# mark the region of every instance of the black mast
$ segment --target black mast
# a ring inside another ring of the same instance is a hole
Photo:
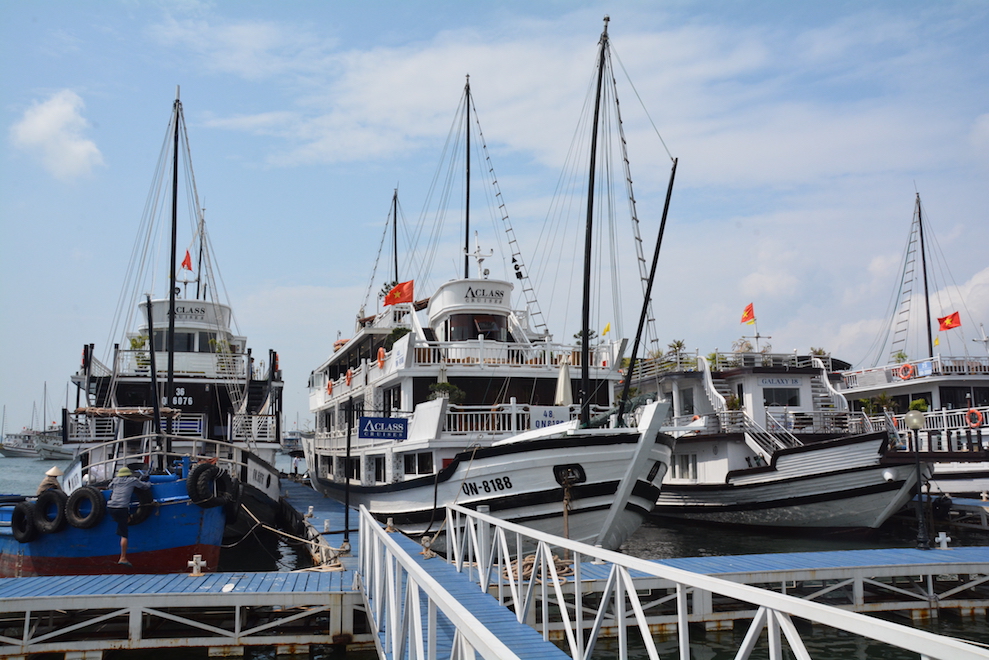
[[[168,316],[168,329],[166,339],[166,347],[168,352],[166,394],[166,404],[172,396],[174,389],[174,345],[175,323],[176,277],[177,220],[177,201],[179,146],[179,127],[181,120],[182,109],[177,87],[176,96],[173,107],[175,116],[173,151],[172,203],[171,226],[171,247],[170,268],[168,281],[170,286]],[[166,423],[166,433],[170,436],[172,432],[172,418],[168,417]],[[170,439],[166,439],[166,451],[170,451]]]
[[[921,264],[924,286],[924,296],[926,317],[926,325],[928,345],[928,356],[933,357],[932,319],[931,318],[926,263],[925,244],[923,236],[923,227],[921,205],[919,191],[916,195],[916,203],[918,223],[918,228],[921,258]]]
[[[659,256],[665,229],[678,159],[674,158],[658,235],[639,320],[636,334],[624,382],[617,416],[618,424],[621,425],[629,394],[631,381],[636,364],[637,352],[639,348],[650,301]]]
[[[471,132],[470,119],[470,109],[471,103],[469,79],[468,73],[465,89],[465,108],[466,150],[465,154],[466,164],[466,182],[465,215],[465,263],[464,278],[469,278],[470,240],[469,218],[470,200],[470,182],[471,178],[470,163],[470,136]]]
[[[150,378],[152,394],[153,419],[155,436],[160,438],[161,426],[161,400],[158,390],[156,372],[155,347],[153,341],[153,318],[152,311],[153,307],[150,295],[146,295],[146,309],[149,333],[152,338],[150,354]],[[164,467],[162,464],[158,467]]]
[[[397,188],[393,191],[392,209],[393,231],[393,248],[394,270],[394,281],[396,285],[399,283],[398,259],[397,246]]]
[[[608,39],[607,28],[610,17],[604,16],[604,30],[601,34],[595,107],[593,120],[589,169],[589,176],[585,238],[583,295],[581,341],[581,425],[586,427],[590,420],[590,389],[589,368],[590,352],[589,348],[591,252],[592,246],[593,211],[597,140],[605,58]]]

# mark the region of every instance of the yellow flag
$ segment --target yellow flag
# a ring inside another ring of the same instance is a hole
[[[610,330],[611,329],[610,322],[608,322],[604,328],[602,332],[602,336],[606,335]]]
[[[939,345],[939,336],[936,336],[934,341],[934,345],[937,346]]]

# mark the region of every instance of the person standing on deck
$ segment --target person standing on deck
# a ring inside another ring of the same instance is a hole
[[[133,475],[132,471],[128,467],[123,467],[118,470],[117,475],[110,483],[111,495],[107,504],[107,510],[117,525],[117,534],[120,538],[120,556],[117,564],[131,566],[127,558],[128,538],[128,526],[130,515],[129,507],[134,488],[145,489],[150,489],[150,483],[142,481]]]
[[[294,456],[293,459],[292,463],[293,469],[293,475],[296,476],[298,475],[298,471],[299,463],[300,459],[299,456]]]
[[[52,489],[62,492],[64,491],[58,481],[57,477],[61,476],[65,473],[57,466],[54,466],[44,473],[46,475],[39,485],[37,495],[39,496],[46,491]]]

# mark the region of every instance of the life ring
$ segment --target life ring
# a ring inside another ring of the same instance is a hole
[[[69,495],[65,508],[66,518],[71,526],[81,529],[88,529],[94,527],[103,519],[106,509],[106,500],[101,491],[91,486],[84,486],[74,491]]]
[[[35,525],[40,533],[53,533],[58,532],[65,528],[67,522],[65,510],[68,497],[64,492],[54,489],[49,489],[39,495],[35,504]]]
[[[345,375],[345,381],[347,386],[350,386],[352,381],[352,375],[353,377],[352,369],[348,369]]]
[[[328,380],[326,388],[327,395],[332,395],[333,391],[333,384],[332,380]]]
[[[138,501],[138,507],[136,511],[129,516],[128,525],[137,525],[145,521],[152,513],[156,507],[156,503],[150,489],[135,489],[134,494]]]
[[[207,463],[199,463],[192,469],[187,480],[187,493],[193,502],[203,508],[213,508],[221,505],[234,495],[232,481],[229,474],[215,465]]]
[[[377,364],[379,369],[383,369],[385,364],[386,352],[383,346],[378,348],[377,355]]]
[[[38,535],[38,530],[35,523],[35,513],[34,508],[30,502],[19,502],[13,509],[10,523],[12,534],[17,541],[21,543],[26,543],[34,540]]]
[[[970,408],[966,414],[966,419],[970,428],[978,428],[982,426],[984,420],[982,412],[974,408]]]
[[[902,365],[899,370],[899,377],[903,380],[907,380],[913,377],[915,373],[915,367],[911,364],[907,363]]]

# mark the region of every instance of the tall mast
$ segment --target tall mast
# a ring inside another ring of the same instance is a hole
[[[393,191],[392,210],[393,238],[394,279],[393,281],[398,285],[399,280],[398,262],[397,239],[397,188]]]
[[[923,234],[923,226],[921,204],[919,192],[916,195],[916,202],[918,222],[918,228],[921,258],[921,266],[924,285],[925,314],[928,345],[928,356],[933,357],[934,353],[933,349],[932,326],[930,308],[928,282],[926,264],[926,255],[925,244]]]
[[[175,322],[176,280],[177,220],[177,200],[179,148],[179,125],[181,121],[182,108],[177,87],[173,109],[175,118],[174,123],[172,196],[171,231],[171,249],[169,279],[169,289],[168,328],[166,340],[167,356],[166,404],[174,389],[174,346]],[[171,436],[172,430],[172,419],[168,417],[166,423],[166,433]]]
[[[471,179],[470,138],[471,131],[470,120],[470,113],[471,101],[469,79],[468,73],[465,89],[465,116],[466,150],[465,154],[466,166],[466,186],[465,209],[465,238],[464,251],[465,255],[464,268],[464,278],[469,278],[470,228],[470,183]]]
[[[580,418],[582,426],[587,426],[590,420],[590,384],[589,371],[590,351],[589,347],[591,254],[593,229],[593,213],[597,141],[606,50],[608,41],[607,29],[610,17],[604,16],[604,29],[601,36],[600,43],[596,95],[592,131],[590,156],[584,255],[582,321],[581,338],[581,411]]]

